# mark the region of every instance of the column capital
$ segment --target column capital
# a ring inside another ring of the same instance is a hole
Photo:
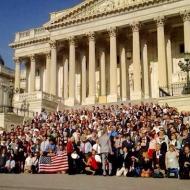
[[[57,45],[57,42],[53,40],[52,40],[49,42],[50,46],[51,49],[56,49]]]
[[[14,57],[13,60],[15,63],[16,64],[20,64],[20,57]]]
[[[116,37],[117,33],[117,28],[115,27],[109,27],[111,28],[107,29],[110,37]]]
[[[30,61],[33,62],[35,61],[36,57],[36,55],[35,54],[31,54],[30,56],[29,54]]]
[[[70,45],[75,45],[76,38],[74,37],[76,36],[72,36],[68,37],[68,39]]]
[[[185,11],[181,11],[180,14],[183,19],[183,22],[188,21],[190,21],[190,11],[188,10],[183,10]]]
[[[139,32],[141,24],[137,21],[136,21],[132,23],[131,22],[132,31],[135,32]]]
[[[165,23],[165,17],[163,16],[159,16],[153,19],[156,21],[157,27],[163,27]]]
[[[45,52],[45,55],[47,59],[50,59],[51,57],[51,53],[52,52],[49,51]]]
[[[91,31],[92,32],[89,32],[85,35],[88,37],[89,41],[94,41],[95,39],[95,32]]]

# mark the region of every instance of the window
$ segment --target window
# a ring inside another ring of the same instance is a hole
[[[181,54],[185,53],[184,46],[184,44],[180,44],[179,47],[180,54]]]

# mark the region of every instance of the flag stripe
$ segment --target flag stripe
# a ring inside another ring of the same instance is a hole
[[[68,158],[66,153],[62,153],[61,155],[58,155],[50,157],[41,157],[39,167],[39,172],[50,173],[55,173],[65,171],[69,170],[68,169]]]

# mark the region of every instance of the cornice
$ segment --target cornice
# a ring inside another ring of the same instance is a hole
[[[31,39],[22,41],[21,42],[11,43],[9,46],[12,48],[18,48],[25,47],[29,45],[42,43],[47,42],[51,39],[50,38],[49,36],[45,36],[47,37],[35,38]]]
[[[181,1],[179,0],[142,0],[142,1],[135,4],[126,4],[125,6],[115,7],[113,9],[105,11],[92,13],[93,14],[87,14],[87,15],[82,17],[78,17],[74,14],[78,14],[83,11],[84,11],[86,7],[90,6],[92,4],[99,6],[94,3],[98,0],[90,0],[70,12],[62,17],[53,22],[46,26],[47,31],[48,30],[51,30],[61,28],[68,26],[75,25],[75,24],[84,23],[88,21],[92,21],[99,18],[106,17],[120,13],[130,12],[139,10],[146,7],[149,7],[165,3],[170,3],[178,1]],[[76,18],[71,18],[74,16],[76,16]]]

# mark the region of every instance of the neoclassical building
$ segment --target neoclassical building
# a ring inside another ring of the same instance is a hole
[[[12,101],[13,92],[14,76],[14,70],[11,69],[6,66],[2,58],[0,56],[0,113],[4,111],[8,108],[6,107],[11,107]]]
[[[187,80],[185,73],[181,72],[178,66],[179,60],[184,61],[184,52],[190,53],[190,0],[86,0],[77,5],[68,9],[50,14],[50,20],[41,27],[22,32],[16,33],[14,42],[10,45],[14,50],[15,72],[15,89],[17,93],[14,96],[14,106],[19,107],[23,101],[29,102],[30,110],[38,110],[43,107],[49,110],[55,110],[59,106],[88,105],[98,103],[107,103],[130,100],[137,100],[153,98],[158,99],[160,95],[160,90],[169,93],[169,88],[176,83],[183,83]],[[23,94],[20,90],[20,76],[21,64],[25,66],[26,72],[26,88]]]

